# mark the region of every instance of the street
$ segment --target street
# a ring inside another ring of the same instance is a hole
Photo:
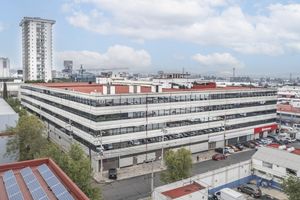
[[[105,200],[135,200],[149,196],[151,192],[151,174],[144,175],[127,179],[113,182],[105,184],[98,184],[102,189],[102,193]],[[203,173],[220,168],[233,164],[247,160],[251,158],[255,151],[251,149],[250,151],[246,151],[231,155],[226,160],[220,161],[216,161],[210,160],[194,164],[192,171],[192,175]],[[154,174],[154,188],[163,184],[160,180],[160,175],[161,171]]]

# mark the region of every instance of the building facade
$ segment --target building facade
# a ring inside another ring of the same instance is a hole
[[[260,147],[257,152],[253,155],[252,160],[252,166],[254,174],[258,177],[257,184],[264,186],[270,186],[274,187],[281,188],[281,183],[283,179],[290,175],[300,177],[300,159],[299,150],[292,149],[292,151],[270,147]]]
[[[25,81],[42,80],[46,82],[52,79],[52,73],[51,75],[52,67],[52,27],[55,22],[54,20],[43,19],[39,18],[24,17],[20,23],[20,25],[22,28],[22,58],[24,78]]]
[[[268,133],[276,131],[276,90],[261,88],[245,88],[241,87],[227,88],[197,89],[165,89],[158,86],[122,85],[104,85],[88,83],[65,83],[53,84],[25,84],[21,86],[21,103],[30,110],[40,115],[48,123],[50,137],[65,148],[70,141],[74,139],[82,144],[91,155],[93,167],[96,171],[106,170],[113,167],[124,167],[138,164],[153,159],[161,159],[163,150],[184,147],[195,153],[253,139],[257,137],[265,137]]]
[[[10,63],[8,58],[0,57],[0,78],[6,78],[10,77]]]
[[[291,128],[296,125],[300,124],[300,87],[298,86],[285,86],[278,89],[278,96],[277,109],[278,121],[281,125],[282,128]]]

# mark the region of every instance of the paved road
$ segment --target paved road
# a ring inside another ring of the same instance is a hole
[[[113,182],[102,185],[100,185],[102,189],[104,200],[135,200],[149,196],[151,191],[151,174],[144,175],[127,179]],[[193,175],[204,173],[213,170],[250,159],[253,154],[256,151],[252,150],[250,151],[241,152],[230,156],[225,160],[221,161],[214,161],[210,160],[194,164],[192,172]],[[156,172],[154,176],[154,187],[163,185],[160,179],[160,172]]]

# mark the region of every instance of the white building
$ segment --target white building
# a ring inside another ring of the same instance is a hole
[[[291,152],[284,150],[276,148],[266,147],[260,147],[257,152],[253,155],[252,160],[252,166],[255,175],[261,178],[258,184],[266,184],[271,185],[275,187],[280,187],[281,180],[289,175],[294,175],[300,177],[300,159],[299,150],[295,150]]]
[[[55,22],[54,20],[43,19],[39,18],[24,17],[20,23],[20,25],[22,28],[22,56],[24,79],[25,81],[30,80],[43,80],[46,82],[52,79],[52,73],[51,75],[52,67],[52,27]]]
[[[5,78],[10,77],[10,63],[8,58],[0,57],[0,78]]]
[[[182,199],[197,200],[202,199],[207,200],[208,193],[213,194],[218,191],[225,188],[235,188],[242,184],[248,183],[255,178],[252,174],[251,165],[251,160],[247,160],[242,162],[230,165],[210,171],[205,173],[199,174],[183,180],[168,184],[155,188],[152,194],[152,199],[157,200],[164,199]],[[196,187],[199,185],[203,186],[200,188]],[[172,196],[172,194],[177,194],[178,196]],[[190,192],[195,194],[193,195],[188,193]],[[187,193],[183,192],[186,191]],[[173,198],[172,197],[177,197]]]
[[[173,199],[180,200],[207,200],[208,198],[208,188],[207,188],[200,183],[196,182],[197,181],[191,182],[190,180],[186,180],[184,181],[180,181],[160,187],[155,189],[152,195],[152,199],[155,200],[169,200]]]
[[[25,84],[21,86],[21,100],[23,105],[33,112],[40,114],[43,119],[49,123],[50,137],[62,146],[67,148],[70,142],[70,136],[86,147],[86,151],[90,150],[93,167],[96,171],[135,165],[153,159],[161,159],[163,149],[174,149],[184,147],[195,153],[224,146],[224,143],[233,144],[250,140],[256,137],[265,137],[268,133],[276,131],[276,90],[261,88],[251,88],[237,87],[233,88],[179,89],[162,88],[158,85],[154,86],[128,85],[107,85],[83,83],[51,83],[47,84]],[[103,154],[97,154],[100,149],[104,149]]]
[[[285,86],[281,88],[278,88],[278,97],[277,108],[278,120],[282,126],[282,128],[291,127],[295,124],[300,124],[300,87],[298,86]]]

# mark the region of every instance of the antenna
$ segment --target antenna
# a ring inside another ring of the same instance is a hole
[[[233,67],[233,78],[235,78],[235,67]]]

